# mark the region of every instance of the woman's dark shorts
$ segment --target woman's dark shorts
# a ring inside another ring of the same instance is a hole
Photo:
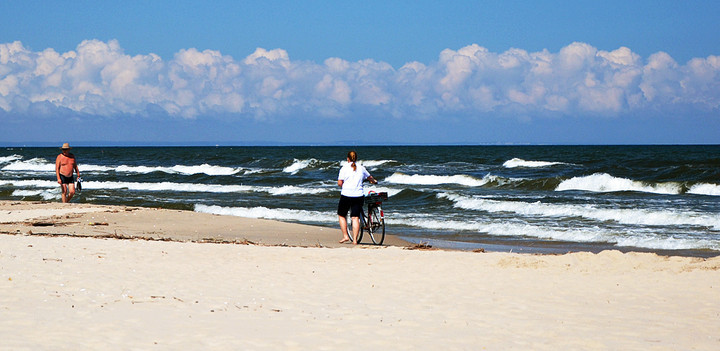
[[[60,175],[61,183],[64,184],[73,184],[74,182],[74,177],[72,176],[68,177],[61,174]]]
[[[360,217],[362,212],[362,208],[364,203],[364,197],[349,197],[341,195],[338,206],[338,210],[337,213],[339,216],[346,217],[349,209],[352,217]]]

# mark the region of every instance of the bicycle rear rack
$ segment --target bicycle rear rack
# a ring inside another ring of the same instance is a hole
[[[382,192],[378,193],[370,193],[366,196],[364,198],[364,202],[365,204],[376,203],[382,203],[382,202],[387,200],[388,198],[387,192]]]

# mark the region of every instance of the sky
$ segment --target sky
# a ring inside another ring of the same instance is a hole
[[[539,144],[720,144],[720,1],[545,1],[229,1],[0,1],[0,144],[169,145]]]

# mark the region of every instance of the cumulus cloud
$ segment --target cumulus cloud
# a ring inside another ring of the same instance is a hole
[[[712,111],[720,108],[720,56],[696,58],[683,65],[664,52],[658,52],[645,59],[625,47],[605,52],[585,43],[573,43],[554,53],[547,51],[529,52],[518,48],[496,53],[476,44],[455,50],[445,49],[433,63],[410,62],[397,69],[386,63],[369,59],[351,62],[338,58],[329,58],[322,63],[292,60],[285,50],[260,48],[243,59],[237,59],[213,50],[198,51],[192,48],[179,51],[167,61],[154,54],[128,56],[117,41],[86,40],[79,44],[75,50],[63,53],[51,49],[35,52],[27,49],[19,42],[0,44],[0,108],[6,112],[49,111],[48,106],[89,115],[141,115],[162,109],[167,115],[190,118],[219,114],[261,119],[275,116],[312,115],[331,117],[345,116],[358,109],[403,118],[463,113],[468,114],[536,113],[612,115],[644,110],[660,110],[669,106],[679,106],[692,110]]]

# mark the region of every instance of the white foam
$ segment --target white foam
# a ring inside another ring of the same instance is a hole
[[[0,164],[5,163],[7,163],[21,159],[22,159],[22,156],[18,155],[13,155],[0,157]]]
[[[613,242],[614,233],[610,231],[597,228],[575,229],[554,228],[521,223],[507,222],[486,222],[469,220],[465,221],[456,221],[452,220],[446,221],[427,218],[413,218],[397,219],[386,215],[387,225],[399,224],[429,229],[459,230],[476,232],[494,236],[530,237],[546,239],[587,242]]]
[[[59,189],[59,185],[56,181],[42,180],[0,180],[0,186],[4,186],[11,185],[15,187],[34,187],[45,188],[58,187]],[[84,187],[84,182],[83,185]]]
[[[196,204],[194,210],[198,212],[222,215],[229,215],[250,218],[258,218],[278,220],[326,223],[333,223],[337,221],[337,215],[331,212],[326,212],[286,209],[284,208],[274,209],[263,207],[226,207],[211,205]]]
[[[187,192],[199,192],[222,193],[234,193],[249,192],[253,191],[254,187],[241,185],[227,185],[205,184],[187,183],[165,182],[154,183],[142,182],[104,182],[87,181],[83,182],[83,189],[125,189],[139,191],[164,191]]]
[[[166,167],[132,166],[122,165],[115,168],[116,172],[135,173],[146,174],[154,172],[161,172],[171,174],[182,174],[186,175],[203,174],[214,176],[233,175],[238,173],[242,170],[239,168],[235,168],[219,166],[215,166],[207,164],[203,164],[201,165],[191,166],[181,165],[177,165],[170,167]]]
[[[47,162],[47,160],[40,158],[34,158],[29,160],[23,161],[16,161],[4,166],[2,169],[4,171],[21,171],[44,172],[55,172],[55,164]]]
[[[596,192],[620,192],[627,191],[644,192],[660,194],[680,194],[682,190],[680,183],[666,183],[646,184],[642,182],[623,178],[614,177],[605,173],[598,173],[588,176],[576,177],[563,181],[557,186],[556,191],[577,190]]]
[[[55,165],[42,158],[34,158],[29,160],[12,162],[1,169],[5,171],[38,172],[55,173]],[[88,164],[78,165],[82,172],[88,172],[92,171],[103,172],[111,171],[115,168],[104,166],[94,165]]]
[[[432,216],[404,216],[399,218],[387,215],[385,219],[388,226],[403,225],[429,229],[438,229],[454,231],[469,231],[494,236],[517,237],[527,237],[550,240],[577,242],[591,242],[615,244],[621,246],[631,246],[652,249],[678,250],[683,249],[705,249],[720,250],[720,240],[703,240],[681,239],[670,237],[661,237],[650,232],[628,231],[618,232],[608,229],[603,229],[598,227],[576,228],[564,228],[545,226],[541,226],[523,223],[505,221],[489,222],[469,220],[457,221],[451,220],[447,221],[432,219]]]
[[[106,172],[113,171],[115,168],[107,166],[96,165],[88,164],[81,164],[80,166],[79,164],[79,169],[83,172]]]
[[[518,158],[514,158],[507,161],[503,165],[504,167],[509,168],[525,167],[526,168],[536,168],[547,167],[556,165],[565,164],[566,163],[560,162],[534,161],[528,161]]]
[[[386,163],[394,162],[396,161],[390,160],[366,160],[362,161],[357,162],[367,168],[375,168],[380,166]]]
[[[99,182],[86,180],[82,184],[84,190],[91,190],[110,189],[115,190],[122,189],[126,189],[134,191],[158,191],[181,192],[233,193],[264,192],[274,195],[303,194],[318,194],[333,191],[328,188],[305,187],[289,186],[277,187],[234,185],[204,184],[192,183],[162,182],[157,183],[143,182],[113,182],[105,181]],[[43,180],[0,180],[0,185],[12,185],[16,187],[20,187],[51,188],[60,186],[56,182]]]
[[[688,191],[688,193],[700,195],[720,196],[720,185],[704,183],[699,183],[701,184],[696,184],[692,186]]]
[[[271,170],[262,168],[245,168],[247,169],[243,169],[243,175],[247,175],[263,173],[271,172]]]
[[[35,196],[39,196],[45,200],[50,200],[59,199],[61,196],[59,188],[56,190],[17,190],[13,191],[12,196],[22,197]]]
[[[287,185],[278,187],[264,186],[230,185],[190,183],[164,182],[159,182],[155,183],[147,182],[131,182],[91,181],[87,178],[82,185],[84,190],[94,190],[109,189],[113,190],[124,189],[136,191],[204,192],[211,193],[235,193],[264,192],[275,196],[292,195],[313,195],[336,191],[337,189],[331,186],[295,186]],[[44,180],[0,180],[0,186],[7,185],[11,185],[15,187],[30,188],[54,188],[59,186],[56,181]],[[402,189],[398,189],[374,186],[370,186],[365,189],[366,191],[387,192],[390,197],[402,191]]]
[[[315,188],[292,186],[287,185],[280,187],[267,187],[259,188],[273,195],[284,195],[307,194],[317,194],[324,193],[330,191],[329,189],[319,188]]]
[[[492,180],[492,176],[487,176],[482,179],[478,179],[468,175],[454,175],[450,176],[428,175],[408,175],[401,173],[395,173],[384,179],[385,182],[409,185],[429,185],[452,184],[456,184],[473,187],[483,186]]]
[[[243,169],[204,164],[191,166],[183,165],[177,165],[170,167],[130,166],[126,165],[121,165],[116,167],[88,164],[80,164],[79,169],[83,172],[108,172],[113,171],[127,173],[133,173],[146,174],[154,172],[161,172],[171,174],[182,174],[186,175],[203,174],[214,176],[233,175],[239,173]],[[2,170],[7,171],[14,171],[55,172],[55,164],[41,158],[35,158],[30,160],[13,162],[3,167]]]
[[[630,246],[653,249],[666,250],[695,249],[703,249],[720,250],[720,240],[704,240],[677,238],[671,237],[662,238],[650,235],[634,235],[632,236],[624,236],[617,239],[616,244],[622,246]]]
[[[501,201],[479,198],[474,198],[452,194],[443,193],[436,195],[440,198],[446,198],[454,202],[454,206],[463,209],[491,212],[505,212],[514,213],[526,216],[557,217],[580,217],[593,220],[604,221],[612,221],[623,224],[655,226],[696,226],[712,228],[720,231],[720,217],[693,212],[683,211],[636,209],[617,209],[601,208],[591,205],[551,204],[536,202],[532,203],[515,201]]]
[[[296,174],[297,173],[301,170],[308,167],[312,164],[318,161],[312,157],[311,159],[303,160],[294,159],[294,161],[292,165],[288,166],[283,169],[283,172],[292,174]]]
[[[15,190],[14,192],[13,190],[12,196],[38,196],[46,190]]]
[[[355,163],[364,167],[368,168],[372,168],[380,166],[386,163],[395,162],[397,162],[393,160],[359,160]],[[343,166],[347,163],[349,163],[345,160],[337,162],[339,163],[339,164],[338,168]]]

